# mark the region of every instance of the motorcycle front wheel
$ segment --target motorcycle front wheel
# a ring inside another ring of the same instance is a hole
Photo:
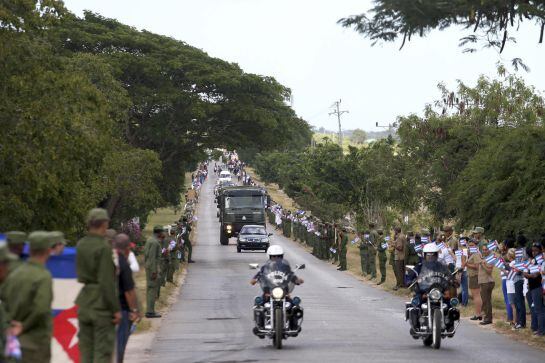
[[[273,342],[274,346],[278,349],[282,349],[283,326],[283,314],[282,309],[279,308],[274,310],[274,329],[275,333],[273,337]]]
[[[434,310],[433,315],[433,322],[432,333],[433,343],[432,345],[434,349],[439,349],[441,345],[441,334],[442,316],[441,311],[437,309],[438,310]]]

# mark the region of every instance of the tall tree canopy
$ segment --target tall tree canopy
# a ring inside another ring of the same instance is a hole
[[[511,35],[516,32],[521,23],[526,22],[536,23],[536,41],[543,43],[545,24],[545,3],[540,0],[453,0],[446,1],[427,0],[375,0],[373,8],[366,14],[354,15],[338,20],[342,26],[352,28],[375,43],[382,41],[390,42],[402,37],[401,49],[414,35],[424,37],[433,29],[443,30],[453,26],[460,26],[473,32],[460,39],[460,46],[468,46],[465,51],[472,52],[476,50],[474,46],[480,43],[486,47],[492,47],[502,52],[507,42],[516,40]],[[516,67],[521,65],[525,67],[520,58],[514,58],[512,64]]]
[[[0,214],[0,224],[6,228],[30,229],[35,228],[60,229],[77,234],[87,209],[98,205],[108,209],[116,224],[136,216],[145,218],[150,210],[165,205],[178,205],[184,186],[184,174],[205,158],[205,150],[213,147],[244,148],[260,151],[298,149],[309,143],[311,135],[309,125],[297,116],[288,105],[290,90],[269,77],[245,73],[237,65],[209,56],[204,52],[181,41],[133,28],[89,12],[79,18],[68,12],[59,0],[5,0],[0,5],[0,137],[3,141],[0,146],[0,201],[7,206]]]

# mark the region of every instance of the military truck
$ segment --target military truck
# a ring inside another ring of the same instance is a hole
[[[261,225],[265,226],[266,222],[265,215],[265,209],[268,200],[266,192],[263,188],[252,186],[230,186],[219,189],[218,198],[218,207],[220,226],[220,245],[228,245],[229,238],[236,237],[244,225]]]

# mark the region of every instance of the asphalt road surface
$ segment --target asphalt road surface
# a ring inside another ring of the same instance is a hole
[[[267,257],[263,252],[236,252],[235,239],[231,239],[229,247],[219,245],[219,225],[213,200],[213,188],[216,178],[212,175],[203,186],[198,211],[197,244],[193,250],[196,263],[190,265],[186,281],[176,302],[162,324],[152,348],[150,362],[372,362],[522,362],[545,362],[545,353],[464,321],[453,339],[444,340],[440,351],[425,347],[420,340],[413,340],[408,333],[409,325],[404,320],[404,300],[366,285],[347,273],[337,271],[334,265],[316,259],[293,242],[278,235],[273,236],[272,243],[282,245],[286,252],[285,256],[292,265],[305,263],[307,269],[297,272],[306,282],[294,289],[294,294],[301,297],[305,313],[302,332],[298,337],[285,340],[282,351],[274,349],[269,338],[262,340],[252,334],[252,306],[254,298],[260,293],[258,286],[250,286],[249,281],[256,271],[249,269],[249,263],[263,263]]]

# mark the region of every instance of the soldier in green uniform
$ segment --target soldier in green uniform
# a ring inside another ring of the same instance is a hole
[[[14,260],[9,263],[9,271],[11,272],[24,263],[21,258],[23,251],[25,242],[27,238],[27,234],[23,232],[19,231],[11,231],[6,233],[7,241],[7,245],[9,252],[13,254],[16,258],[16,260]]]
[[[407,244],[406,255],[405,262],[406,260],[406,265],[410,265],[415,266],[420,262],[420,258],[418,254],[415,249],[415,246],[421,244],[421,237],[419,233],[414,234],[413,232],[409,231],[408,234],[409,243]]]
[[[359,235],[360,241],[359,243],[360,255],[361,264],[362,276],[366,277],[367,275],[367,271],[368,249],[368,241],[369,235],[367,231],[365,231],[362,236],[361,232]]]
[[[370,279],[376,279],[376,273],[377,275],[376,266],[376,261],[377,249],[379,241],[379,236],[374,223],[369,224],[370,229],[369,238],[368,261],[368,269],[367,273],[370,275]]]
[[[22,363],[36,363],[49,362],[51,358],[52,314],[51,306],[53,297],[52,286],[52,277],[45,265],[49,257],[51,241],[50,233],[43,231],[36,231],[29,234],[30,256],[28,262],[20,266],[9,275],[2,288],[4,307],[6,311],[6,319],[18,327],[12,330],[18,337],[21,346],[22,358]]]
[[[116,275],[112,248],[105,238],[109,223],[108,213],[105,209],[96,208],[89,212],[87,218],[87,235],[78,241],[76,249],[76,270],[79,282],[84,284],[75,302],[78,306],[79,338],[80,358],[82,363],[111,362],[116,338],[115,326],[121,321],[121,309],[116,286]]]
[[[191,233],[192,229],[191,223],[189,222],[187,217],[183,217],[182,227],[183,229],[182,237],[184,241],[184,248],[187,249],[187,261],[188,263],[192,263],[196,262],[192,259],[192,244],[190,238]]]
[[[161,248],[160,240],[164,239],[164,228],[158,225],[153,227],[153,235],[147,239],[144,249],[144,256],[146,275],[146,280],[147,284],[146,291],[146,296],[147,304],[145,317],[149,318],[158,318],[162,315],[155,312],[155,302],[158,297],[159,283]]]
[[[379,265],[379,270],[381,274],[381,278],[377,285],[380,285],[384,283],[386,279],[386,271],[387,255],[386,253],[388,248],[385,244],[386,242],[382,228],[377,230],[379,236],[377,242],[377,253]]]
[[[291,238],[292,233],[291,232],[292,226],[292,222],[291,218],[292,218],[291,212],[288,212],[288,214],[286,217],[285,225],[286,231],[286,237]]]
[[[18,260],[18,256],[10,252],[8,247],[4,246],[0,246],[0,285],[2,285],[7,278],[10,271],[10,264]],[[0,331],[5,333],[8,326],[8,321],[5,310],[4,305],[4,296],[0,294]],[[0,333],[0,360],[1,362],[3,357],[5,346],[5,335],[2,333]]]
[[[338,270],[343,271],[347,270],[347,258],[348,238],[348,234],[346,230],[342,229],[339,234],[340,245],[339,252],[339,258],[340,262],[339,265]]]

